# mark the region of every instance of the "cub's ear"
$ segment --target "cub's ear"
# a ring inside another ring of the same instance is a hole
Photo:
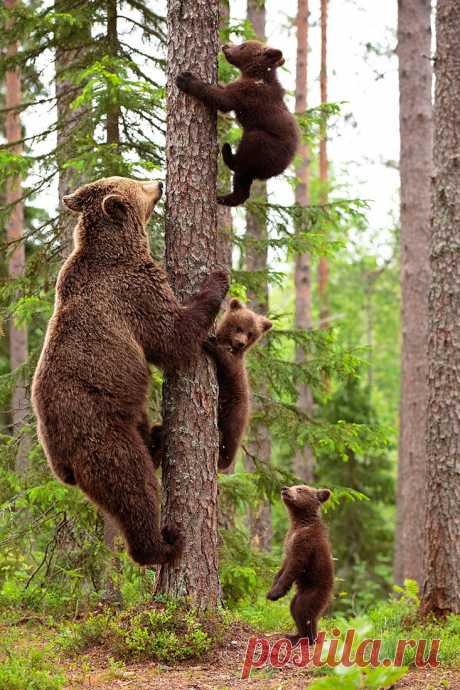
[[[127,200],[123,196],[119,194],[113,193],[106,195],[102,201],[102,211],[108,218],[120,220],[124,218],[126,214],[127,206]]]
[[[238,299],[234,298],[230,300],[229,305],[229,309],[233,311],[239,310],[244,308],[242,304]]]
[[[272,321],[264,317],[261,317],[260,322],[264,333],[271,329],[273,325]]]
[[[322,503],[326,502],[330,497],[331,495],[331,491],[327,489],[322,489],[324,490],[318,490],[317,493],[318,500]]]
[[[63,203],[71,210],[77,213],[81,213],[84,207],[86,195],[85,192],[85,188],[80,188],[73,193],[62,197]]]
[[[265,57],[269,65],[275,67],[279,67],[283,65],[285,61],[281,50],[270,48],[266,48],[265,53]]]

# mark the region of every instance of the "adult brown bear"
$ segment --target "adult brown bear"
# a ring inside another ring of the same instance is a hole
[[[228,143],[224,144],[222,152],[225,163],[235,173],[232,194],[217,197],[220,204],[234,206],[241,204],[249,198],[251,185],[254,179],[266,180],[283,172],[292,161],[297,150],[299,138],[298,128],[295,118],[288,110],[283,100],[284,91],[276,76],[276,68],[285,63],[281,50],[268,47],[257,41],[251,40],[238,45],[223,45],[223,51],[227,61],[241,70],[241,78],[225,86],[206,84],[189,72],[180,73],[176,81],[178,88],[200,100],[208,106],[224,112],[234,110],[238,121],[243,127],[243,136],[234,155]]]
[[[54,313],[49,323],[43,349],[33,381],[32,398],[38,421],[38,432],[51,467],[62,482],[78,485],[85,494],[116,521],[126,539],[132,558],[140,564],[163,563],[177,558],[181,548],[181,539],[173,525],[160,532],[158,488],[148,448],[150,440],[146,412],[149,377],[148,363],[153,363],[164,369],[177,368],[200,351],[228,288],[228,275],[220,270],[211,274],[199,292],[184,306],[177,301],[163,268],[150,254],[146,224],[161,195],[161,183],[141,182],[119,177],[109,177],[84,186],[63,199],[65,204],[80,215],[74,234],[75,248],[58,275]]]

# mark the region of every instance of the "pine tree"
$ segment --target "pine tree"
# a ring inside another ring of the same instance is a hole
[[[9,344],[10,366],[16,378],[11,399],[12,434],[18,437],[18,448],[16,456],[16,468],[19,473],[24,473],[28,463],[28,452],[30,448],[30,438],[24,431],[30,409],[27,385],[24,373],[21,369],[28,360],[28,334],[26,326],[18,326],[15,322],[15,318],[11,316],[9,326]],[[9,276],[12,281],[19,281],[24,275],[26,266],[25,245],[22,240],[24,228],[24,212],[22,198],[23,194],[21,174],[14,174],[6,180],[5,204],[9,215],[6,236],[10,251],[8,262]],[[22,104],[20,68],[12,64],[7,70],[5,76],[5,136],[12,155],[20,157],[23,149],[22,142],[23,137],[20,116],[20,109]],[[18,42],[13,38],[6,51],[6,60],[15,60],[18,50]],[[16,10],[17,0],[5,0],[5,9]],[[15,20],[11,15],[7,21],[6,32],[10,30]]]
[[[398,42],[400,92],[400,126],[401,148],[400,162],[401,188],[401,323],[402,329],[400,427],[398,477],[397,522],[395,560],[395,581],[401,584],[408,578],[422,584],[423,528],[425,510],[424,491],[426,464],[425,432],[427,393],[427,357],[426,353],[429,279],[429,243],[431,210],[430,201],[432,166],[432,65],[429,58],[431,50],[431,0],[407,0],[399,3]]]
[[[297,44],[295,104],[296,113],[300,115],[307,111],[308,69],[308,32],[309,10],[308,0],[298,0],[297,19]],[[295,327],[309,331],[312,327],[311,261],[309,252],[299,252],[295,258],[294,278],[295,286]],[[303,141],[299,149],[299,162],[296,168],[296,175],[298,180],[295,191],[295,203],[307,208],[309,201],[309,153],[307,144]],[[293,461],[293,468],[295,475],[307,483],[313,481],[314,456],[311,448],[307,445],[296,450]],[[313,409],[313,397],[309,386],[304,383],[300,383],[297,388],[298,394],[297,406],[308,417],[312,417]],[[305,363],[305,353],[301,347],[297,346],[296,351],[296,361],[300,364]],[[301,232],[301,228],[297,222],[297,232]]]
[[[268,315],[268,293],[267,270],[268,247],[267,242],[267,221],[264,213],[249,204],[246,209],[246,223],[245,246],[246,271],[256,278],[256,284],[249,292],[248,306],[256,312],[264,315]],[[247,453],[245,459],[245,464],[248,471],[254,471],[254,457],[260,462],[269,465],[271,461],[271,441],[269,429],[261,421],[257,421],[257,404],[253,402],[253,422],[250,429],[250,437],[246,445]],[[249,509],[249,525],[252,542],[255,547],[264,551],[269,551],[271,547],[272,534],[271,523],[271,507],[269,501],[263,500],[256,506]],[[257,39],[265,42],[265,19],[266,13],[264,0],[247,0],[247,19],[251,24]],[[252,197],[258,204],[263,205],[267,203],[267,183],[263,181],[256,181],[252,188]],[[260,392],[267,394],[266,388]]]
[[[183,300],[198,288],[204,277],[218,262],[216,185],[217,169],[217,145],[216,116],[201,103],[180,93],[174,82],[179,72],[192,69],[208,82],[216,82],[216,61],[218,49],[219,0],[192,0],[185,5],[179,0],[168,0],[168,81],[166,158],[167,166],[166,263],[170,281],[179,298]],[[159,577],[159,591],[178,596],[189,596],[198,608],[214,607],[221,598],[217,567],[217,475],[218,440],[216,415],[217,387],[214,367],[204,354],[199,361],[184,371],[168,374],[164,388],[163,419],[165,434],[165,458],[163,467],[164,513],[169,523],[177,524],[185,535],[185,548],[180,564],[163,566]]]
[[[328,19],[328,0],[321,0],[321,64],[320,79],[321,105],[326,106],[328,99],[327,49]],[[327,117],[325,112],[322,117],[320,138],[319,161],[320,195],[320,204],[325,205],[328,201],[328,168],[327,143]],[[328,283],[329,265],[327,257],[321,255],[318,265],[318,295],[320,311],[320,324],[323,328],[327,326],[328,320],[327,291]]]
[[[426,497],[424,504],[425,521],[424,578],[422,605],[423,611],[443,615],[449,612],[460,613],[460,522],[458,518],[458,508],[460,495],[458,410],[460,405],[460,342],[458,336],[460,325],[460,252],[460,210],[458,194],[460,183],[460,170],[455,153],[460,133],[460,83],[457,78],[460,55],[460,8],[456,0],[437,0],[436,37],[434,132],[434,180],[430,253],[431,273],[428,320],[429,335],[428,353],[427,462]]]

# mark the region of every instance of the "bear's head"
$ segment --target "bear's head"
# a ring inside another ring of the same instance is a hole
[[[246,76],[261,76],[269,70],[282,66],[284,62],[283,54],[280,50],[271,48],[260,42],[255,40],[250,40],[238,45],[232,44],[225,44],[222,48],[224,54],[227,61],[236,67]]]
[[[305,485],[297,485],[290,487],[284,487],[281,492],[281,496],[291,516],[296,519],[302,519],[307,521],[319,517],[321,505],[327,501],[331,495],[331,491],[327,489],[318,490]]]
[[[121,223],[130,218],[145,225],[162,194],[162,183],[155,181],[139,181],[127,178],[114,176],[98,180],[80,187],[73,193],[63,197],[64,204],[74,212],[83,214],[90,220],[94,222],[100,219],[110,221],[114,223]]]
[[[245,307],[239,300],[234,298],[230,300],[228,308],[218,326],[216,336],[218,344],[230,350],[233,354],[241,356],[257,343],[267,331],[272,328],[272,322],[264,316],[260,315]]]

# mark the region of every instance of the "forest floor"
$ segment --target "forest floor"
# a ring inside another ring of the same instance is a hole
[[[124,663],[114,662],[107,650],[100,648],[93,649],[82,658],[63,660],[63,669],[68,680],[65,690],[114,690],[126,688],[128,690],[306,690],[315,676],[311,671],[296,668],[291,664],[279,669],[269,667],[253,670],[249,679],[241,680],[241,674],[245,658],[248,638],[254,632],[244,626],[234,631],[221,647],[211,652],[199,661],[182,662],[172,665],[151,662],[133,663]],[[460,690],[460,669],[440,668],[434,669],[414,670],[409,673],[391,690]],[[279,636],[271,635],[266,637],[272,644]]]

